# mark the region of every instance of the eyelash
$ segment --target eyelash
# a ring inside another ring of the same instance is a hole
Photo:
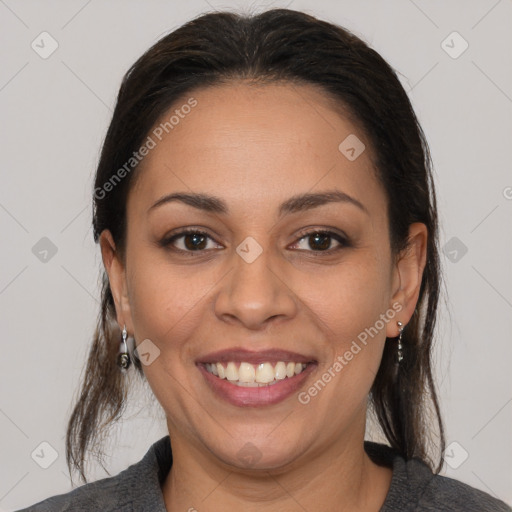
[[[300,237],[293,245],[310,236],[315,234],[326,235],[340,243],[341,245],[337,248],[320,251],[310,250],[301,250],[299,251],[311,252],[316,256],[329,255],[342,249],[351,246],[349,240],[345,237],[335,232],[323,229],[315,229],[307,231],[306,230],[299,232]],[[188,235],[195,234],[207,237],[212,240],[214,239],[206,232],[198,229],[192,229],[185,229],[161,240],[159,244],[162,247],[194,257],[194,253],[203,253],[209,250],[207,249],[197,250],[195,251],[179,249],[175,247],[169,247],[178,239]]]

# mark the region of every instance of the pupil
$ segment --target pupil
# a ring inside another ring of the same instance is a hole
[[[202,246],[200,247],[201,242],[204,242],[205,236],[200,234],[190,234],[185,237],[185,245],[188,249],[192,250],[200,248],[204,248]],[[195,240],[191,243],[187,243],[192,239]]]
[[[312,245],[315,245],[319,239],[322,242],[319,247],[317,244],[317,248],[319,248],[323,250],[329,248],[330,243],[329,238],[330,240],[330,236],[326,234],[317,233],[310,236],[310,243],[312,239],[313,240],[314,240]]]

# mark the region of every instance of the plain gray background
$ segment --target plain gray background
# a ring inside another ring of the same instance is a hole
[[[346,27],[368,42],[397,70],[426,133],[432,151],[442,227],[443,265],[449,292],[447,309],[441,302],[436,368],[449,448],[443,473],[512,503],[512,340],[512,175],[510,161],[512,94],[512,69],[510,65],[512,6],[510,0],[452,1],[354,1],[303,0],[264,2],[202,0],[141,2],[88,0],[46,1],[0,0],[0,31],[2,35],[0,79],[0,99],[2,135],[0,206],[1,245],[0,308],[3,327],[0,364],[0,510],[11,510],[71,490],[65,463],[64,439],[65,428],[93,332],[99,304],[98,276],[101,266],[100,249],[94,245],[90,223],[93,173],[123,73],[158,38],[200,13],[222,8],[258,11],[268,7],[293,7]],[[106,466],[113,475],[140,459],[152,443],[166,434],[166,427],[154,398],[135,393],[125,420],[112,434],[112,457]],[[51,49],[51,40],[41,32],[48,32],[59,46],[48,58],[39,55]],[[98,467],[92,479],[106,477],[106,473]],[[41,246],[53,248],[42,261]],[[30,44],[39,44],[39,54]]]

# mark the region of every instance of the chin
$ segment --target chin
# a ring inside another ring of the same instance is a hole
[[[259,436],[254,434],[242,437],[226,439],[223,445],[215,442],[215,446],[211,451],[217,458],[223,461],[226,465],[243,470],[252,470],[256,471],[273,470],[287,467],[301,455],[304,450],[303,443],[292,442],[293,437],[289,435],[269,437],[268,430]],[[219,451],[218,446],[225,446],[228,450]]]

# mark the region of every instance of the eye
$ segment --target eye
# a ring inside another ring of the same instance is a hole
[[[165,238],[158,244],[165,248],[171,247],[172,250],[190,255],[195,252],[198,253],[213,249],[217,247],[208,247],[208,240],[215,242],[209,234],[203,231],[189,228]],[[314,251],[308,251],[308,249],[298,249],[307,252],[322,253],[332,253],[350,245],[347,238],[333,231],[316,229],[317,230],[304,231],[300,232],[301,238],[293,245],[308,244]],[[330,248],[333,240],[338,243],[338,247]],[[213,245],[222,248],[219,244],[214,243]]]
[[[316,249],[311,252],[323,252],[330,253],[339,250],[343,247],[349,246],[348,240],[341,235],[335,232],[327,230],[320,230],[312,230],[300,233],[301,237],[295,245],[300,244],[302,241],[310,247]],[[331,245],[333,238],[340,245],[333,249]]]
[[[159,244],[164,247],[172,246],[173,249],[179,252],[187,253],[196,252],[203,252],[208,249],[207,244],[208,239],[214,241],[206,232],[194,229],[187,229],[164,239]],[[179,239],[181,243],[176,243]]]

